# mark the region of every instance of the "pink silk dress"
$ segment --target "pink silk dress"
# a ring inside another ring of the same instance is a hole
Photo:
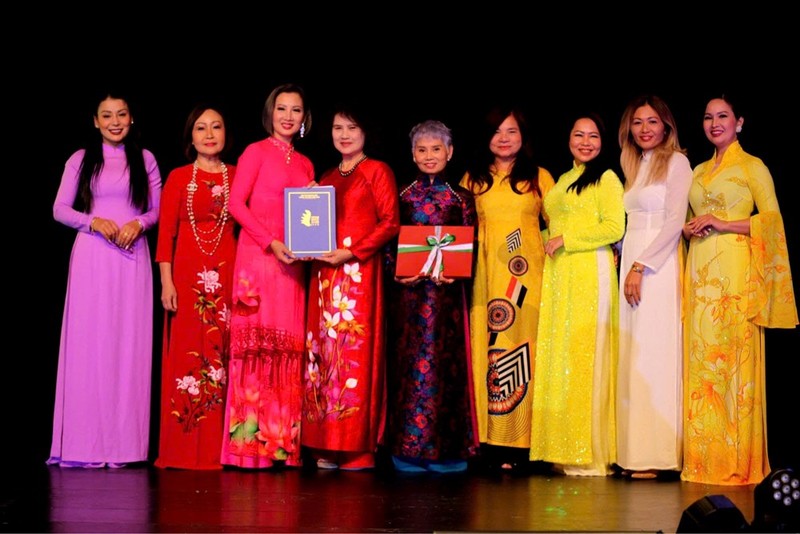
[[[307,274],[307,262],[284,264],[273,255],[270,244],[273,240],[284,241],[284,188],[305,186],[314,179],[313,165],[310,160],[285,143],[270,137],[248,146],[239,158],[235,180],[231,190],[230,211],[242,228],[238,242],[235,266],[228,387],[221,457],[222,464],[248,468],[269,468],[277,459],[291,466],[301,466],[300,445],[300,425],[302,402],[302,372]]]

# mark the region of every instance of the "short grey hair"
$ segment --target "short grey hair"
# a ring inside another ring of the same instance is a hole
[[[441,140],[447,148],[452,147],[452,131],[443,123],[436,120],[427,120],[414,126],[411,130],[409,136],[411,140],[412,151],[421,137],[430,137]]]

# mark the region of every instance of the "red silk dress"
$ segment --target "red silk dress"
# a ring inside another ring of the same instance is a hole
[[[394,174],[386,164],[377,160],[367,159],[360,163],[352,174],[344,176],[335,168],[328,171],[321,178],[320,185],[332,185],[336,188],[337,247],[349,249],[356,257],[336,267],[320,261],[314,262],[310,283],[304,378],[304,397],[301,441],[304,446],[331,451],[372,454],[383,439],[386,411],[384,315],[385,306],[382,279],[382,248],[399,233],[399,200]]]
[[[221,469],[220,450],[222,441],[233,271],[236,246],[233,217],[228,213],[225,223],[221,225],[223,206],[235,173],[235,166],[227,164],[228,182],[227,192],[222,173],[209,173],[197,168],[194,191],[191,195],[191,211],[196,225],[193,230],[188,203],[193,165],[187,165],[171,171],[163,190],[160,211],[158,239],[155,262],[171,262],[173,279],[178,297],[178,311],[165,313],[162,359],[159,451],[155,466],[191,469]]]

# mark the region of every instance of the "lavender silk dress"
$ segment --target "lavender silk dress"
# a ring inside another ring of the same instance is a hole
[[[51,451],[48,463],[66,465],[89,463],[98,466],[147,460],[149,435],[153,320],[153,296],[152,263],[147,240],[144,234],[135,241],[130,251],[125,251],[106,241],[100,233],[90,233],[89,226],[94,216],[111,219],[121,226],[137,217],[148,230],[157,223],[161,188],[161,177],[155,158],[149,151],[144,150],[144,159],[149,181],[150,197],[148,211],[143,213],[129,202],[129,174],[124,148],[103,145],[104,165],[93,186],[94,204],[90,214],[77,211],[72,208],[78,191],[78,173],[84,152],[80,149],[67,160],[53,209],[54,217],[58,222],[78,230],[70,260],[59,353]]]

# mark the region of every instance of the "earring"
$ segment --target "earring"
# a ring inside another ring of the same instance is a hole
[[[737,134],[742,132],[742,128],[741,126],[737,126],[735,130]]]
[[[305,125],[306,124],[302,123],[300,128],[299,133],[300,138],[303,138],[305,134]]]

